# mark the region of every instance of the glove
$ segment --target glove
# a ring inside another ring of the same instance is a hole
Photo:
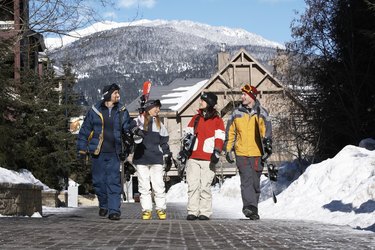
[[[171,152],[165,155],[164,156],[164,160],[165,172],[168,172],[170,169],[172,165],[172,154]]]
[[[145,135],[143,131],[138,127],[136,127],[132,129],[133,137],[134,141],[136,144],[140,144],[142,141]]]
[[[263,140],[263,144],[265,153],[269,155],[269,157],[272,153],[272,139],[268,138],[264,138]]]
[[[138,127],[136,127],[132,129],[132,132],[133,134],[141,137],[144,138],[145,134],[144,134],[143,130]]]
[[[229,163],[234,163],[235,162],[233,158],[232,152],[230,151],[231,152],[226,152],[226,159],[228,162]]]
[[[215,149],[214,150],[212,154],[211,153],[210,164],[216,165],[219,161],[220,154],[219,150]]]

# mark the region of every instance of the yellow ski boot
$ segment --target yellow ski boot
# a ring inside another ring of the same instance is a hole
[[[151,211],[145,210],[147,211],[143,211],[142,215],[142,219],[145,220],[150,220],[152,218],[152,214]]]
[[[158,216],[159,219],[161,220],[165,220],[166,218],[166,214],[165,210],[157,210],[156,212]]]

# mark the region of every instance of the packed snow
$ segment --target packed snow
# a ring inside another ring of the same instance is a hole
[[[261,219],[309,220],[339,225],[348,225],[353,228],[375,231],[375,151],[371,151],[364,148],[349,145],[342,149],[335,157],[316,164],[311,165],[300,175],[301,169],[294,163],[286,163],[280,166],[278,182],[272,187],[277,195],[277,204],[272,201],[270,184],[267,178],[262,175],[261,184],[262,193],[259,209]],[[222,184],[218,184],[212,187],[213,195],[213,211],[219,213],[224,212],[234,219],[243,218],[239,175],[226,179]],[[49,188],[38,180],[29,172],[25,170],[18,172],[0,168],[0,182],[23,183],[30,183],[43,186],[44,190]],[[167,202],[187,202],[187,184],[182,182],[172,186],[167,194]]]

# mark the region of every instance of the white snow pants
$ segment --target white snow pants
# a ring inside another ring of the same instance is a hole
[[[136,165],[138,180],[138,189],[140,193],[140,202],[142,207],[142,211],[152,211],[152,207],[151,186],[152,184],[152,189],[154,193],[155,206],[156,210],[166,210],[166,201],[165,184],[163,179],[164,171],[164,166],[160,164],[156,164],[154,165]]]
[[[211,184],[216,174],[211,170],[209,166],[210,162],[208,161],[192,159],[189,159],[187,163],[186,170],[186,178],[188,186],[188,201],[187,210],[188,214],[191,214],[196,216],[203,215],[209,217],[212,213],[212,201]]]

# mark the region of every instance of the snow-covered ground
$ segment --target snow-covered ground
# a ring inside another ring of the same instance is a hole
[[[354,228],[371,230],[375,232],[375,151],[370,151],[366,149],[348,145],[334,157],[317,164],[310,165],[303,174],[299,176],[297,164],[290,163],[280,166],[278,184],[272,187],[277,194],[277,204],[272,201],[269,180],[263,176],[261,181],[262,193],[259,208],[260,217],[266,219],[277,219],[310,220],[339,225],[348,225]],[[213,205],[214,211],[227,211],[235,218],[244,218],[242,212],[242,203],[240,191],[240,179],[238,175],[225,180],[223,184],[213,187]],[[187,184],[182,182],[171,187],[167,195],[167,201],[172,202],[187,202]]]
[[[375,151],[349,145],[342,149],[334,158],[309,166],[303,174],[299,176],[299,171],[295,164],[291,163],[282,165],[279,170],[279,178],[277,184],[273,187],[278,196],[276,205],[270,197],[270,183],[263,175],[261,180],[262,194],[259,208],[261,219],[276,219],[309,220],[340,225],[349,225],[354,228],[371,230],[375,232]],[[212,188],[213,192],[213,211],[227,211],[233,219],[243,218],[239,175],[228,179]],[[0,167],[0,182],[25,183],[31,183],[43,185],[40,181],[34,178],[31,173],[24,171],[17,173]],[[167,202],[187,202],[187,183],[181,182],[171,187],[167,194]],[[49,188],[44,185],[45,189]]]

